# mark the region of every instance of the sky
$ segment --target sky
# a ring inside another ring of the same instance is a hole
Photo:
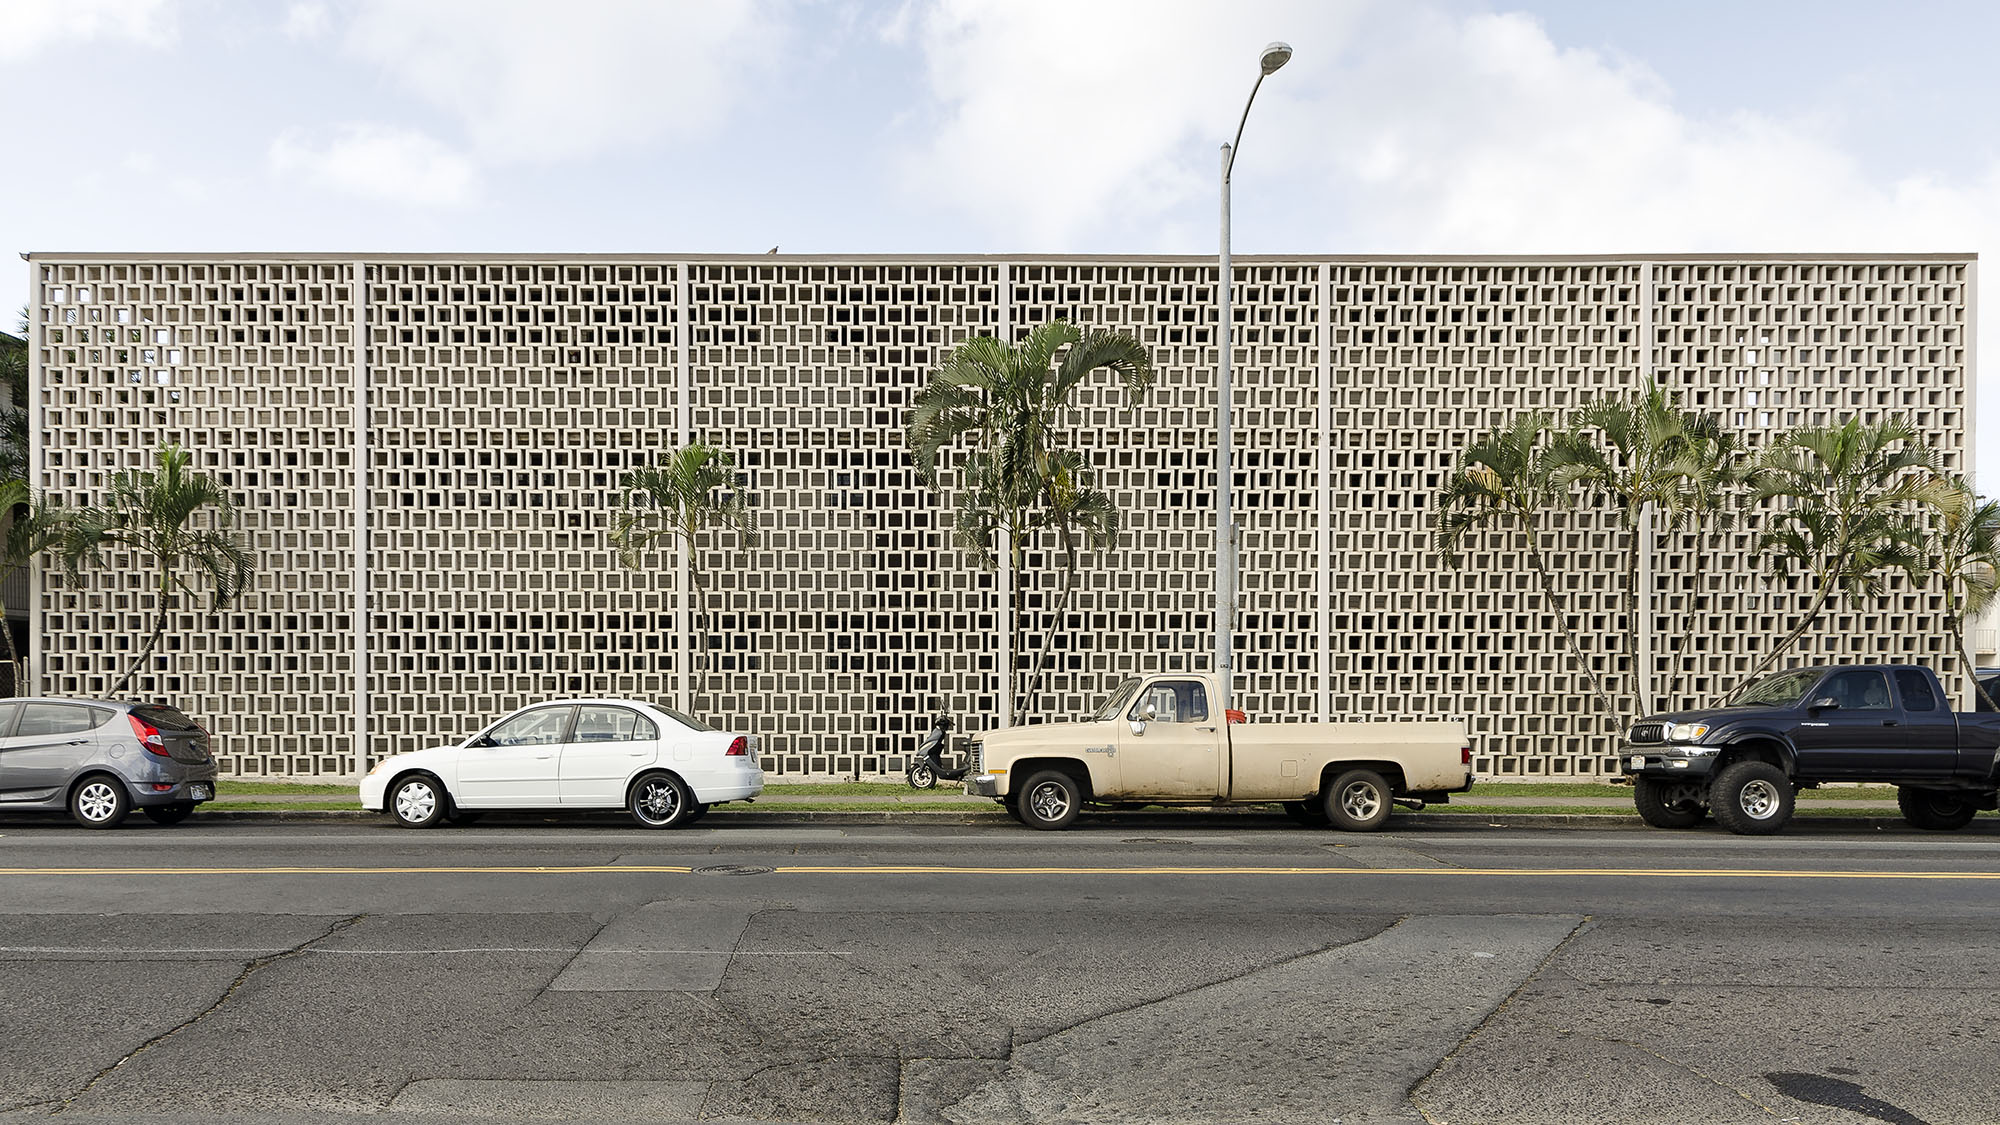
[[[1297,53],[1259,92],[1233,174],[1232,246],[1237,254],[2000,251],[2000,69],[1989,65],[2000,3],[1933,0],[1520,0],[66,0],[0,0],[0,98],[18,153],[0,182],[0,250],[764,253],[1215,253],[1218,148],[1234,131],[1265,43],[1285,40]],[[2000,362],[1977,377],[1977,464],[2000,483]],[[27,297],[28,269],[0,271],[8,331]],[[1981,313],[1981,339],[2000,340],[2000,298]]]

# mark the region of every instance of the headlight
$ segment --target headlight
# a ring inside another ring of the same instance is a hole
[[[1698,739],[1706,734],[1710,728],[1707,724],[1669,724],[1666,737],[1671,741],[1692,741]]]

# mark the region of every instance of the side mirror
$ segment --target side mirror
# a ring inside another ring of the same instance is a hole
[[[1156,721],[1158,712],[1157,705],[1149,703],[1145,707],[1143,711],[1143,718],[1147,721]]]
[[[1831,697],[1823,697],[1813,700],[1809,707],[1811,711],[1831,710],[1837,710],[1841,708],[1837,700]]]

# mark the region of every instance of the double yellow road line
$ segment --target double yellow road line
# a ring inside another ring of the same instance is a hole
[[[1275,866],[1023,866],[878,865],[773,866],[772,875],[1135,876],[1307,876],[1357,878],[1424,876],[1432,877],[1756,879],[2000,881],[2000,871],[1794,870],[1706,868],[1363,868]],[[123,867],[0,867],[0,876],[156,877],[445,874],[450,875],[505,875],[694,874],[698,868],[686,865],[632,865],[311,866]]]

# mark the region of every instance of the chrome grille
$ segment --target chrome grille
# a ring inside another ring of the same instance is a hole
[[[1631,729],[1628,741],[1637,744],[1664,742],[1665,732],[1665,724],[1654,722],[1636,724]]]

